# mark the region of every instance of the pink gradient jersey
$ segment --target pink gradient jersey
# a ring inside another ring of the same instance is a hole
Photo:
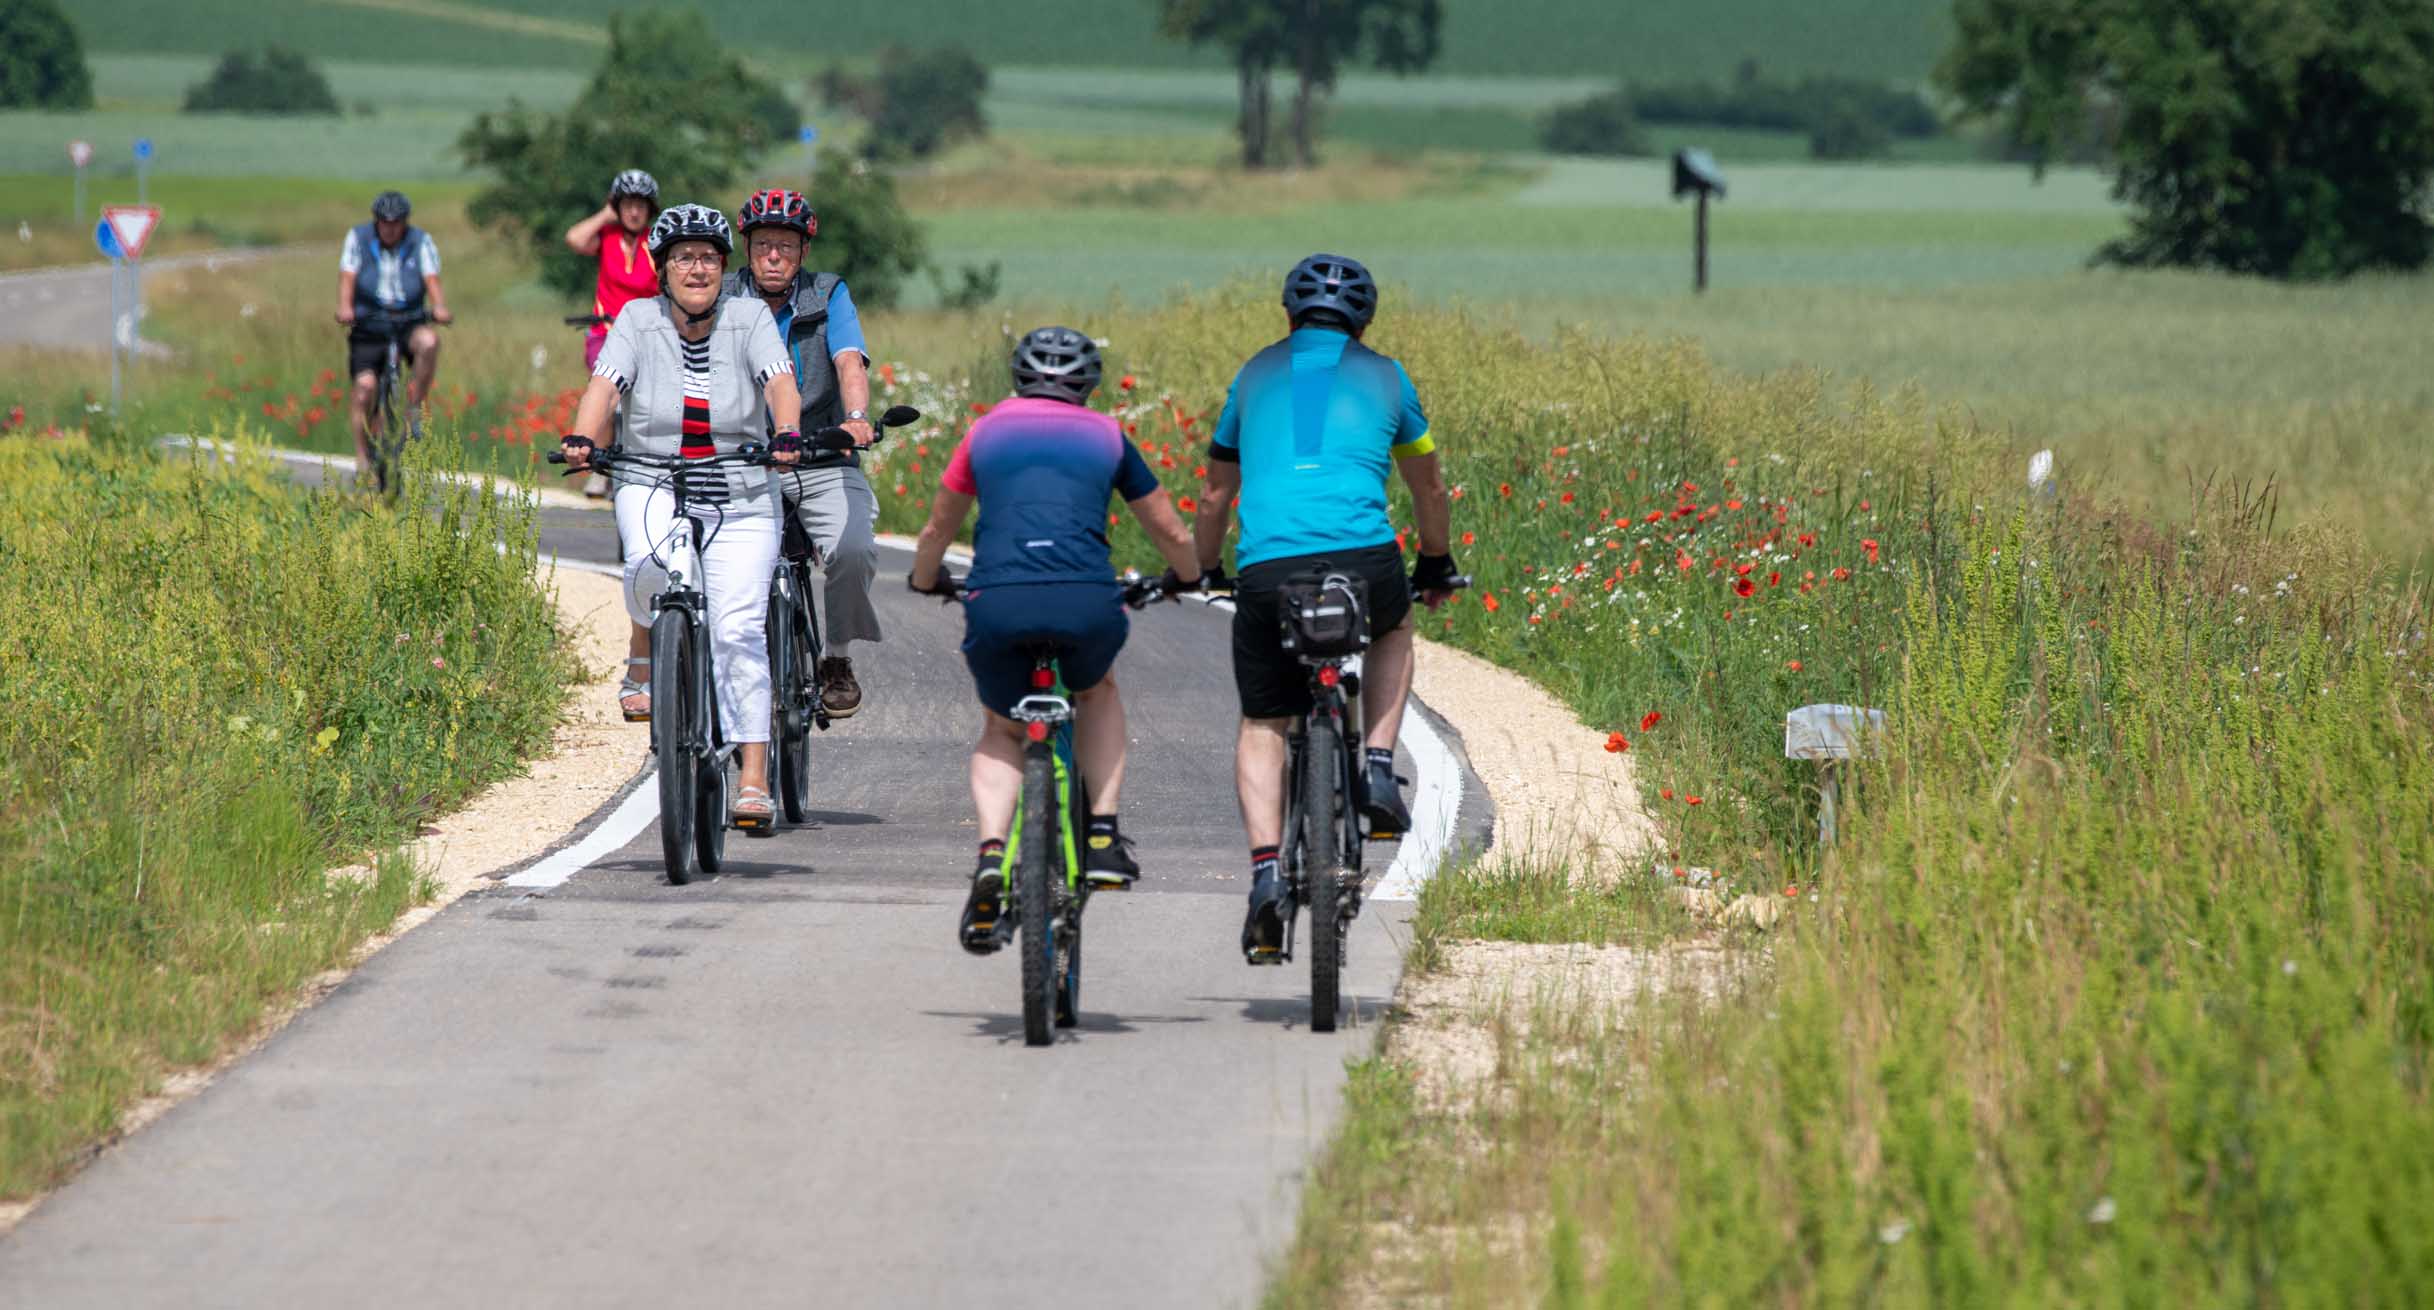
[[[1017,398],[1002,402],[975,423],[950,459],[941,481],[947,490],[977,497],[980,515],[975,530],[975,562],[967,584],[974,587],[1050,582],[1113,582],[1114,576],[1106,530],[1111,493],[1131,502],[1156,492],[1161,484],[1113,419],[1084,407],[1044,398]]]

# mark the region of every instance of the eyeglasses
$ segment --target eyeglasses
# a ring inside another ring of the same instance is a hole
[[[670,256],[665,262],[671,268],[695,268],[720,267],[724,265],[725,257],[716,251],[699,251],[682,253]]]
[[[775,253],[798,258],[803,250],[799,241],[791,239],[753,241],[748,249],[750,254],[755,260]]]

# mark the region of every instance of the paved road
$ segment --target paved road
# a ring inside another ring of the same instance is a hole
[[[465,899],[375,957],[341,989],[196,1098],[100,1160],[0,1242],[0,1306],[561,1305],[1222,1306],[1252,1304],[1289,1236],[1303,1173],[1337,1114],[1345,1062],[1367,1052],[1398,973],[1408,908],[1379,902],[1356,925],[1347,988],[1361,1019],[1328,1037],[1307,1032],[1307,968],[1250,971],[1236,954],[1244,863],[1230,796],[1230,709],[1221,612],[1181,605],[1140,616],[1121,668],[1137,742],[1124,819],[1151,873],[1139,891],[1092,902],[1082,1024],[1052,1049],[1022,1046],[1014,958],[966,958],[951,941],[973,837],[961,774],[972,721],[954,611],[884,588],[885,658],[859,652],[869,707],[816,742],[819,826],[730,842],[728,873],[681,889],[663,883],[653,829],[542,895],[502,888]],[[544,531],[567,556],[607,554],[602,516],[553,510]]]
[[[108,349],[112,339],[111,292],[112,266],[99,263],[0,276],[0,346],[18,345],[62,349]],[[213,269],[288,252],[274,251],[238,251],[159,258],[141,262],[146,277],[182,268],[203,267]]]

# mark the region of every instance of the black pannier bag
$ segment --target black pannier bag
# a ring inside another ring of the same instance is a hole
[[[1364,580],[1333,571],[1298,575],[1283,582],[1278,590],[1283,649],[1305,659],[1333,659],[1359,654],[1367,647],[1369,634],[1366,619],[1366,588]]]

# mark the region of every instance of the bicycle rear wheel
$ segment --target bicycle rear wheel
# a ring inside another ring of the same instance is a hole
[[[722,869],[726,830],[729,816],[729,770],[734,766],[731,759],[698,764],[696,771],[694,830],[696,850],[701,870],[714,875]]]
[[[1304,874],[1308,891],[1312,1002],[1311,1028],[1315,1032],[1334,1032],[1338,1011],[1342,937],[1341,904],[1343,747],[1336,724],[1322,714],[1313,716],[1307,735],[1302,775],[1301,840]]]
[[[380,495],[394,497],[397,491],[397,461],[399,448],[397,403],[398,381],[397,352],[393,346],[380,378],[373,412],[367,416],[368,442],[372,457],[375,486]]]
[[[1062,865],[1053,761],[1046,751],[1034,748],[1025,755],[1015,893],[1021,942],[1022,1014],[1026,1044],[1040,1047],[1052,1042],[1052,993],[1056,988],[1056,915],[1050,887],[1051,869]]]
[[[696,761],[689,737],[694,715],[693,647],[689,614],[681,608],[669,608],[656,615],[651,632],[652,743],[657,760],[663,858],[670,883],[682,885],[690,880],[694,850],[693,829]]]
[[[811,729],[811,697],[817,694],[811,682],[816,670],[809,640],[796,607],[783,597],[773,597],[769,622],[773,661],[772,674],[779,705],[773,724],[775,738],[772,765],[776,775],[775,789],[786,821],[791,824],[805,823],[808,811],[808,739]]]

